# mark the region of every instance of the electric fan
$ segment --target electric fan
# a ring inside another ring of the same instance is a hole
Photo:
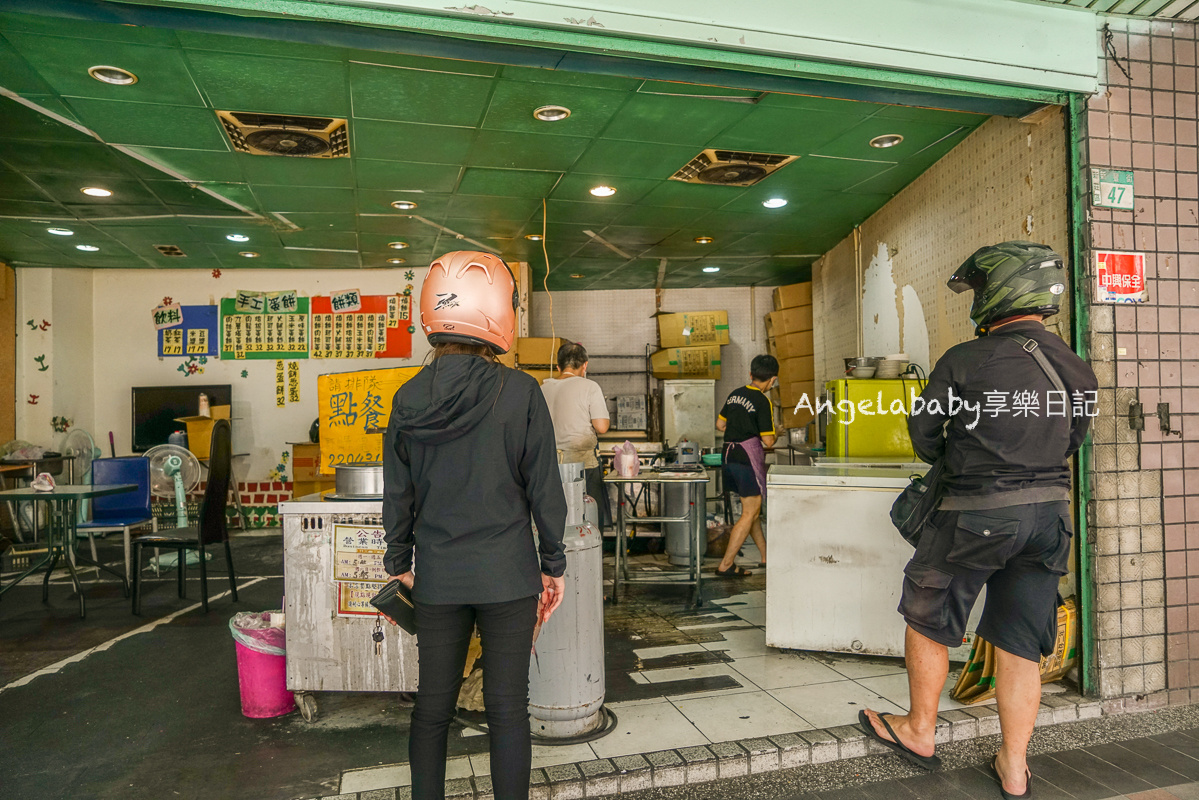
[[[101,456],[102,452],[95,444],[92,436],[86,431],[77,427],[66,434],[59,448],[65,457],[74,457],[72,471],[74,482],[80,485],[87,485],[91,483],[91,466],[93,459]],[[84,500],[79,505],[77,516],[79,522],[84,522],[90,519],[90,500]]]
[[[150,448],[145,454],[150,463],[150,489],[153,496],[164,498],[174,498],[176,513],[176,526],[180,528],[190,527],[186,505],[187,494],[197,488],[200,477],[200,465],[196,457],[186,448],[177,445],[165,444]],[[152,562],[156,570],[176,565],[177,553],[170,553],[162,555],[156,555]],[[187,564],[199,564],[199,554],[195,551],[187,551]],[[212,554],[206,554],[210,559]]]
[[[150,461],[150,489],[154,496],[164,498],[174,498],[176,510],[177,527],[185,528],[189,526],[186,505],[186,495],[198,486],[200,475],[200,464],[194,455],[186,448],[176,445],[165,444],[153,447],[144,454]]]

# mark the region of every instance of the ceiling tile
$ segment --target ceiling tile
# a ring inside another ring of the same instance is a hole
[[[444,193],[428,193],[400,192],[377,190],[360,190],[356,193],[357,209],[359,214],[370,215],[382,214],[391,217],[422,217],[436,221],[445,216],[452,194]],[[416,202],[418,207],[412,211],[405,211],[394,208],[391,203],[398,200]],[[423,224],[414,219],[413,224]]]
[[[318,230],[286,231],[281,231],[277,237],[284,247],[298,247],[343,250],[356,250],[358,243],[358,236],[356,232],[349,231]],[[256,240],[252,238],[251,243]]]
[[[0,98],[0,111],[3,115],[3,124],[0,128],[0,140],[27,140],[95,143],[95,139],[87,134],[60,122],[35,109],[7,98]],[[55,96],[43,95],[31,95],[24,98],[40,107],[78,123],[74,112]]]
[[[84,19],[73,19],[57,16],[41,16],[29,14],[3,13],[0,17],[0,30],[4,30],[6,36],[11,32],[20,32],[70,37],[88,40],[100,40],[110,42],[173,46],[177,44],[174,32],[165,28],[99,23]]]
[[[703,146],[715,135],[744,119],[754,109],[752,104],[694,97],[675,97],[659,94],[634,94],[604,131],[603,138],[645,142]]]
[[[495,246],[499,243],[520,237],[528,220],[476,219],[450,217],[444,221],[444,226],[455,232],[476,240],[488,242]]]
[[[255,185],[253,190],[263,209],[270,211],[276,211],[286,214],[292,211],[312,212],[317,211],[334,212],[353,208],[355,200],[354,191],[348,188],[323,188],[268,185]]]
[[[540,210],[540,202],[530,198],[508,198],[459,195],[449,202],[448,216],[469,219],[492,219],[524,222],[535,212]]]
[[[676,145],[641,143],[601,139],[593,142],[575,166],[574,172],[625,177],[667,179],[688,162],[699,152],[696,148]]]
[[[841,136],[817,149],[814,154],[839,157],[898,162],[913,155],[946,137],[963,130],[963,126],[896,120],[874,117],[852,128]],[[899,144],[885,148],[876,148],[869,144],[872,139],[884,135],[899,135],[904,138]]]
[[[425,164],[372,160],[354,158],[356,184],[361,189],[417,190],[421,192],[442,193],[453,192],[457,184],[462,168],[456,165],[444,164]]]
[[[412,216],[404,215],[391,209],[392,213],[364,213],[357,217],[356,228],[359,233],[381,233],[400,238],[407,236],[434,236],[439,229],[429,225]],[[441,199],[442,206],[448,205],[448,199]],[[444,218],[444,212],[437,217]]]
[[[509,80],[570,86],[586,87],[624,91],[632,91],[642,84],[642,79],[604,75],[587,72],[572,71],[567,68],[553,69],[506,65],[502,69],[502,77]]]
[[[637,202],[653,189],[660,185],[660,181],[635,178],[572,173],[568,173],[556,186],[551,197],[556,199],[589,202],[611,205],[625,205]],[[597,199],[590,193],[591,189],[603,185],[617,189],[615,195]]]
[[[346,158],[302,158],[244,153],[236,153],[236,157],[247,180],[252,183],[319,187],[350,188],[354,187],[354,172],[352,159]]]
[[[703,214],[697,209],[641,206],[634,206],[629,208],[625,212],[614,220],[615,224],[622,225],[646,225],[658,227],[666,227],[671,226],[679,228],[689,224]]]
[[[229,151],[225,136],[212,111],[208,109],[80,98],[70,98],[69,103],[84,124],[109,144],[139,145],[221,151]]]
[[[716,148],[753,151],[776,154],[803,155],[838,137],[862,120],[858,115],[758,106],[738,123],[711,140],[708,145]]]
[[[52,93],[52,89],[11,45],[0,35],[0,73],[3,77],[4,89],[23,95],[39,95]]]
[[[464,171],[458,190],[461,194],[474,195],[502,195],[514,197],[531,198],[547,197],[562,177],[562,172],[525,170],[493,169],[470,167]]]
[[[350,49],[345,51],[348,61],[370,65],[378,65],[408,68],[430,72],[493,77],[500,73],[500,65],[485,62],[431,57],[379,51]]]
[[[31,179],[48,195],[54,200],[63,203],[96,206],[100,207],[144,203],[156,203],[160,200],[147,189],[142,182],[129,178],[90,178],[67,172],[27,173]],[[106,189],[114,193],[111,197],[102,198],[85,195],[80,190],[85,187],[93,187]]]
[[[657,206],[686,207],[704,209],[714,209],[722,207],[738,197],[744,192],[744,187],[696,184],[673,180],[665,180],[657,183],[656,187],[642,198],[643,202]]]
[[[179,30],[175,32],[179,43],[187,51],[213,51],[260,56],[314,60],[343,61],[346,51],[338,47],[316,46],[279,40],[275,40],[183,30]]]
[[[370,262],[361,261],[358,252],[345,253],[314,251],[286,250],[284,256],[291,267],[304,268],[320,267],[329,268],[357,268]]]
[[[581,137],[494,131],[480,131],[466,162],[470,166],[478,166],[511,169],[538,169],[556,171],[563,171],[570,168],[587,147],[589,140]]]
[[[130,150],[156,164],[161,165],[195,182],[238,182],[246,180],[241,168],[242,154],[204,150],[132,146]],[[161,178],[168,177],[166,173],[156,171],[152,173]]]
[[[505,80],[498,83],[490,103],[482,126],[486,129],[557,135],[597,136],[630,96],[628,92],[529,82],[521,82]],[[556,121],[542,121],[534,117],[533,111],[546,104],[567,107],[571,112],[569,117]]]
[[[323,230],[352,231],[356,230],[357,217],[352,213],[346,212],[292,212],[286,215],[288,220],[305,230]]]
[[[49,219],[58,219],[65,216],[65,210],[57,203],[26,200],[1,200],[0,205],[0,216],[27,217],[37,217]]]
[[[434,72],[423,70],[350,63],[350,76],[354,117],[457,126],[476,126],[481,120],[494,84],[493,78]]]
[[[188,51],[188,57],[193,73],[213,108],[232,111],[336,117],[348,117],[350,105],[345,91],[346,79],[345,65],[341,63],[203,51]]]
[[[52,199],[39,186],[23,174],[3,167],[0,171],[0,199],[41,202],[46,202]]]
[[[67,97],[85,97],[133,102],[164,103],[174,105],[201,106],[203,101],[194,84],[179,50],[175,48],[26,34],[8,31],[4,36],[49,85],[58,93]],[[90,76],[87,69],[97,65],[110,65],[132,72],[139,80],[134,84],[123,86],[104,83]]]
[[[475,129],[469,128],[357,119],[351,122],[352,155],[358,158],[425,163],[461,164],[469,151],[475,135]]]
[[[656,227],[641,225],[607,225],[599,233],[604,239],[625,249],[646,248],[661,242],[677,231],[677,227]]]

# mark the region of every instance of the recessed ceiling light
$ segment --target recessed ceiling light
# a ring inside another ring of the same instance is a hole
[[[788,201],[783,198],[774,197],[763,201],[762,205],[767,208],[780,208],[786,206]]]
[[[544,237],[540,234],[526,234],[525,238],[532,241],[542,241]]]
[[[108,197],[112,196],[113,192],[104,188],[96,187],[81,187],[81,192],[88,196],[97,197]]]
[[[418,204],[411,201],[402,200],[398,201],[391,202],[391,206],[399,210],[412,210],[417,208]]]
[[[900,144],[903,140],[904,136],[896,134],[890,134],[886,135],[881,135],[870,140],[869,145],[876,148],[888,148]]]
[[[700,244],[710,244],[714,242],[714,238],[707,236],[699,236],[694,239],[695,243]]]
[[[557,105],[547,105],[537,108],[533,113],[535,118],[542,121],[560,121],[570,116],[572,112],[568,108]]]
[[[610,197],[616,193],[616,189],[610,186],[604,185],[600,185],[590,189],[590,194],[597,197]]]
[[[396,265],[406,263],[406,259],[396,257],[398,258],[390,258],[385,261],[389,264]]]
[[[720,271],[720,267],[714,266],[705,266],[702,271],[706,273],[715,273]]]
[[[250,258],[254,258],[259,257],[259,253],[252,251],[239,251],[239,256]]]
[[[74,231],[67,229],[54,227],[56,228],[47,228],[48,232],[54,235],[65,236],[70,236],[74,234]]]
[[[585,275],[580,273],[574,273],[569,276],[573,279],[581,279],[585,277]]]
[[[249,241],[249,237],[245,235],[241,234],[226,234],[226,239],[233,242],[245,242]]]
[[[95,252],[100,250],[99,246],[87,245],[81,244],[76,246],[76,249],[86,252]]]
[[[114,85],[131,85],[137,83],[138,77],[133,73],[119,67],[99,65],[88,68],[88,74],[95,79],[99,81]]]
[[[409,243],[401,241],[394,241],[387,244],[388,248],[399,250],[409,248]]]

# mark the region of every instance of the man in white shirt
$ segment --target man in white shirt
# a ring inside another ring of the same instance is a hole
[[[596,450],[598,445],[597,434],[608,432],[610,425],[610,418],[602,391],[597,383],[586,378],[589,358],[584,347],[576,343],[565,343],[558,349],[557,360],[560,378],[544,380],[542,387],[555,431],[556,447],[561,453],[561,463],[584,463],[587,493],[596,500],[599,508],[601,528],[611,526],[611,516]]]

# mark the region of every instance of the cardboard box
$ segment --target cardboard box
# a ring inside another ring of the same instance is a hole
[[[564,341],[561,337],[554,338],[548,337],[518,337],[516,347],[516,361],[521,367],[528,366],[556,366],[558,350]]]
[[[813,331],[808,330],[771,337],[775,350],[772,354],[781,360],[804,356],[812,356],[814,352],[814,344]]]
[[[297,480],[293,481],[293,499],[300,498],[312,494],[333,490],[335,487],[335,479],[326,477],[318,480]]]
[[[775,337],[791,333],[803,331],[809,331],[813,329],[813,310],[811,305],[807,305],[770,312],[766,316],[767,335]]]
[[[511,368],[516,368],[516,357],[515,346],[507,353],[496,358],[500,363]]]
[[[728,316],[727,311],[696,311],[679,313],[661,314],[657,316],[660,341],[660,346],[664,348],[709,345],[723,345],[730,344]]]
[[[767,338],[767,353],[778,358],[778,354],[776,337],[771,336]]]
[[[315,481],[320,479],[320,443],[302,442],[289,443],[291,455],[291,474],[294,481]]]
[[[708,346],[668,348],[657,351],[651,355],[651,367],[653,376],[663,380],[687,378],[692,379],[710,379],[719,380],[721,376],[721,357],[719,344]]]
[[[783,429],[800,428],[804,427],[815,419],[814,415],[805,409],[797,413],[795,412],[793,407],[786,407],[782,409],[782,425]]]
[[[811,380],[801,380],[779,384],[780,405],[789,409],[794,409],[804,396],[808,396],[808,405],[815,407],[816,403],[815,388],[815,382]]]
[[[785,384],[797,381],[814,381],[814,356],[802,356],[780,360],[779,384]]]
[[[616,397],[617,412],[616,417],[616,428],[620,430],[644,430],[647,426],[647,404],[645,395],[623,395]]]
[[[535,378],[539,385],[548,379],[555,378],[556,370],[545,370],[523,369],[521,371]]]
[[[229,420],[231,407],[227,405],[215,405],[210,408],[210,416],[192,416],[175,419],[186,424],[188,439],[188,449],[201,460],[207,460],[210,456],[212,428],[216,420],[221,419]]]
[[[773,294],[773,306],[775,310],[779,310],[812,304],[812,282],[805,282],[775,288]]]

